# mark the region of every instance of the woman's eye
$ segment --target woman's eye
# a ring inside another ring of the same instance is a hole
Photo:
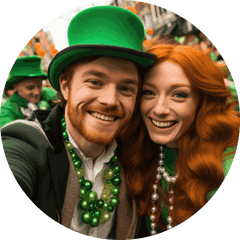
[[[154,95],[154,92],[153,92],[149,90],[143,90],[142,93],[142,95],[149,96]]]
[[[184,99],[188,97],[189,96],[185,93],[175,93],[173,96],[174,98],[179,99]]]
[[[120,90],[126,92],[134,92],[134,88],[133,90],[132,88],[123,86],[124,87],[120,87]]]

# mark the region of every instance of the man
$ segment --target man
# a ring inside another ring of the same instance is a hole
[[[136,107],[139,97],[139,89],[141,85],[140,68],[152,65],[155,59],[155,55],[140,51],[144,35],[143,24],[135,14],[125,9],[110,6],[88,8],[75,16],[68,27],[68,37],[70,46],[57,54],[52,61],[49,67],[48,74],[49,80],[54,89],[60,92],[61,103],[51,111],[36,111],[30,119],[13,122],[2,129],[2,136],[5,153],[11,169],[19,184],[31,200],[44,212],[53,219],[67,227],[84,234],[100,238],[117,239],[130,239],[148,236],[143,219],[138,219],[136,212],[136,202],[128,200],[126,194],[126,185],[123,171],[118,160],[121,153],[121,136],[130,122],[134,117]]]
[[[0,122],[0,127],[2,127],[8,123],[18,119],[23,119],[28,117],[32,114],[33,110],[39,109],[50,109],[56,105],[51,100],[57,100],[56,93],[53,89],[47,87],[42,89],[42,81],[47,78],[47,74],[44,73],[41,68],[41,58],[37,56],[24,56],[26,57],[21,57],[16,60],[12,68],[8,79],[6,83],[5,90],[13,90],[14,88],[14,93],[3,103],[1,107]]]

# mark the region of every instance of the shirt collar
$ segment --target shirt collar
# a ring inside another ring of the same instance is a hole
[[[117,145],[117,143],[115,139],[113,141],[106,146],[104,150],[101,154],[96,160],[96,163],[101,163],[103,164],[109,162],[110,160],[114,155],[114,150],[116,149]],[[92,162],[92,159],[85,156],[76,143],[69,132],[67,128],[66,127],[67,134],[68,132],[69,140],[72,144],[75,152],[78,156],[84,162],[91,160]]]
[[[18,105],[25,107],[27,107],[28,101],[20,96],[16,91],[10,98],[11,98],[11,100],[18,103]]]

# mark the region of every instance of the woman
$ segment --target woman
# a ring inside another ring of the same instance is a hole
[[[48,78],[46,74],[42,72],[41,67],[41,58],[37,56],[25,56],[17,59],[12,68],[10,74],[9,78],[6,83],[5,90],[9,90],[14,89],[15,93],[8,98],[1,106],[0,125],[1,128],[8,123],[13,121],[17,119],[23,119],[31,115],[32,111],[33,111],[39,108],[44,109],[51,109],[55,104],[51,101],[57,99],[56,92],[52,89],[48,87],[42,89],[42,80]]]
[[[221,71],[207,55],[189,46],[156,44],[147,51],[158,56],[157,62],[146,72],[144,79],[140,107],[140,111],[143,121],[139,118],[139,122],[134,129],[135,133],[129,136],[128,141],[123,142],[129,149],[122,153],[121,161],[125,169],[129,196],[137,200],[138,204],[138,214],[142,216],[147,215],[149,231],[152,235],[170,228],[179,224],[186,220],[199,210],[211,197],[221,184],[231,165],[234,155],[235,149],[238,139],[240,122],[239,113],[235,112],[233,104],[228,101],[231,95],[224,83],[224,77]]]

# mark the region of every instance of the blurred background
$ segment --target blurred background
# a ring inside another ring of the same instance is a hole
[[[147,3],[134,1],[118,0],[114,0],[110,1],[106,1],[89,4],[70,11],[51,22],[37,33],[26,45],[19,55],[19,57],[25,56],[36,55],[40,56],[42,59],[42,70],[47,73],[48,66],[54,56],[63,49],[68,46],[67,31],[68,26],[72,18],[79,12],[90,7],[102,5],[112,5],[127,9],[135,13],[143,22],[145,30],[145,39],[143,43],[143,50],[146,50],[151,43],[158,40],[159,37],[166,36],[173,39],[180,44],[188,45],[192,45],[206,52],[219,66],[222,70],[225,78],[232,80],[231,74],[224,60],[219,52],[209,39],[192,24],[190,22],[176,14],[161,7]],[[48,85],[47,81],[43,84]]]

